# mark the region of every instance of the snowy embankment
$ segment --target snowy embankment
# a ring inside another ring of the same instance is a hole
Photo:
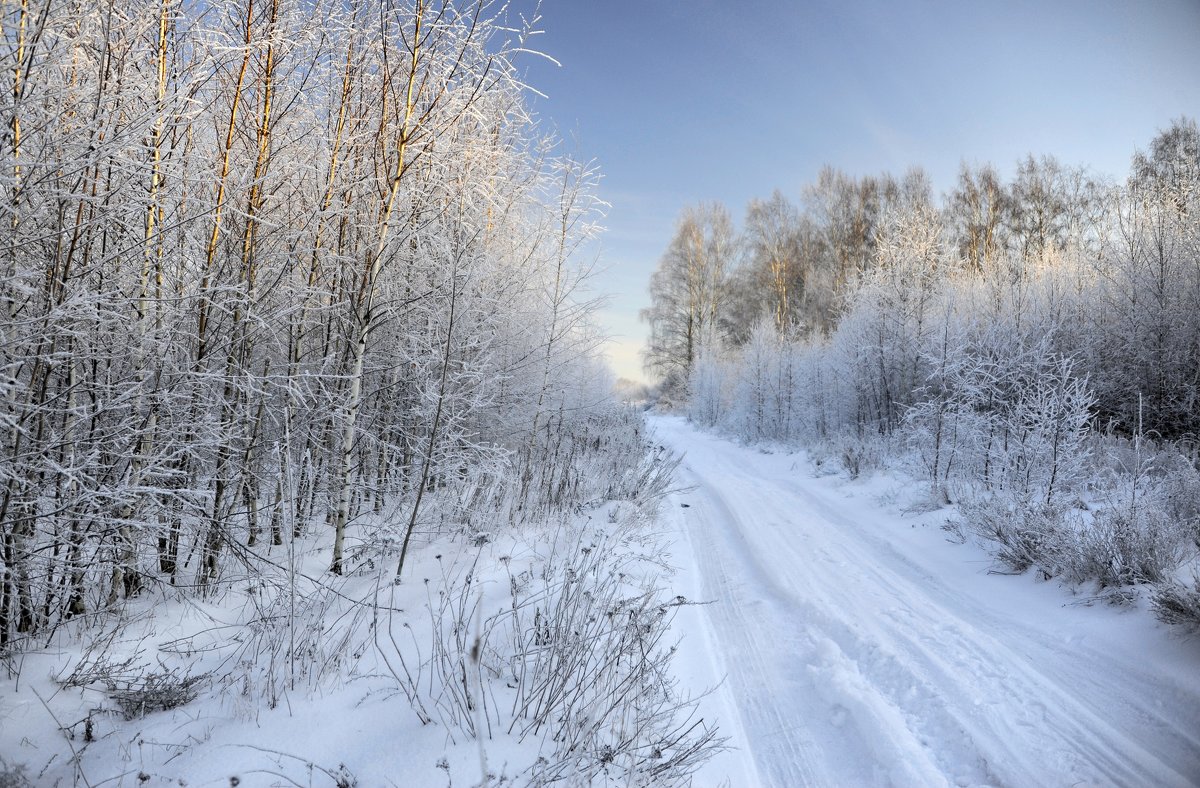
[[[1077,595],[1057,584],[997,573],[997,565],[979,546],[950,544],[940,527],[954,512],[902,513],[911,484],[885,475],[850,483],[832,476],[814,478],[804,454],[768,454],[701,433],[679,418],[659,417],[651,421],[661,444],[685,454],[677,493],[666,501],[667,522],[687,536],[695,562],[686,570],[708,604],[682,620],[688,640],[710,642],[712,671],[728,676],[714,701],[725,701],[728,733],[742,760],[716,760],[704,778],[726,767],[732,784],[937,786],[942,785],[1064,786],[1071,785],[1182,786],[1200,784],[1200,643],[1173,635],[1144,610],[1117,609]]]
[[[63,626],[48,646],[18,654],[0,681],[0,785],[130,785],[352,786],[593,785],[682,786],[721,744],[709,698],[698,697],[714,682],[711,673],[676,681],[673,618],[696,609],[673,590],[672,567],[653,513],[669,479],[673,458],[653,452],[625,473],[631,495],[615,479],[608,489],[619,501],[590,501],[574,511],[489,532],[452,532],[421,542],[397,583],[394,551],[354,548],[344,578],[328,575],[328,536],[296,541],[256,560],[257,572],[230,582],[210,598],[148,596],[94,625]]]

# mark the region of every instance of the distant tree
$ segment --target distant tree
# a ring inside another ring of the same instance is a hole
[[[661,379],[668,390],[683,385],[702,347],[717,347],[725,338],[722,326],[725,307],[726,283],[735,258],[736,239],[731,218],[726,208],[718,203],[707,203],[685,209],[677,223],[675,235],[650,281],[651,306],[642,312],[642,319],[650,324],[651,334],[645,357],[646,368]]]
[[[1016,176],[1010,187],[1008,203],[1009,215],[1007,223],[1014,249],[1024,260],[1039,260],[1049,251],[1060,250],[1066,247],[1069,208],[1066,171],[1053,156],[1044,156],[1036,160],[1031,154],[1018,164]]]
[[[958,182],[948,197],[946,208],[946,222],[955,248],[969,270],[979,272],[995,266],[1002,251],[1004,224],[1009,196],[995,169],[989,164],[974,170],[965,163],[960,166]]]
[[[765,315],[771,315],[772,305],[769,275],[743,258],[726,277],[723,300],[722,332],[731,347],[740,347],[748,341],[753,326]]]
[[[1182,117],[1172,121],[1169,128],[1159,133],[1152,142],[1149,152],[1140,151],[1135,154],[1129,184],[1134,196],[1147,200],[1153,200],[1166,207],[1172,208],[1178,217],[1186,217],[1195,212],[1197,200],[1200,200],[1200,129],[1194,119]]]
[[[813,261],[806,268],[808,279],[806,310],[815,325],[828,332],[833,329],[848,297],[856,286],[858,279],[878,265],[878,235],[886,216],[892,211],[919,204],[927,204],[931,199],[931,189],[927,176],[918,168],[911,169],[901,180],[886,172],[878,176],[854,177],[827,166],[819,174],[817,182],[805,190],[805,212],[818,232],[814,235],[801,234],[800,244],[805,259]]]
[[[768,201],[752,200],[747,210],[744,232],[744,239],[749,265],[765,287],[770,312],[777,332],[785,332],[799,320],[807,278],[805,268],[807,261],[803,256],[800,215],[797,208],[777,189]]]
[[[817,182],[809,191],[810,209],[826,234],[834,265],[834,290],[840,292],[852,284],[855,276],[873,267],[875,259],[875,231],[883,211],[884,204],[894,198],[898,191],[895,179],[891,175],[854,177],[826,166],[819,174]]]

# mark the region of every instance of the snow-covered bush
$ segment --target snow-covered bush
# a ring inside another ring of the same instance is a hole
[[[1188,535],[1196,548],[1200,549],[1200,471],[1194,461],[1185,456],[1175,445],[1164,448],[1158,455],[1157,466],[1162,469],[1163,476],[1157,487],[1160,503],[1166,516],[1179,523],[1184,533]]]
[[[1191,631],[1200,631],[1200,577],[1195,577],[1190,584],[1175,582],[1169,582],[1159,586],[1152,597],[1152,605],[1158,618],[1165,623]]]
[[[1026,505],[1038,503],[1049,504],[1064,497],[1083,476],[1087,461],[1086,436],[1094,399],[1085,381],[1073,377],[1070,360],[1056,359],[1043,366],[1040,372],[1014,393],[1014,399],[1000,424],[1002,438],[992,443],[991,455],[1000,474],[995,487],[1009,493]]]
[[[220,679],[221,684],[239,708],[256,709],[263,706],[273,710],[290,691],[314,693],[336,686],[347,677],[369,646],[371,607],[347,597],[344,583],[316,584],[308,578],[291,576],[284,566],[269,574],[264,572],[255,595],[254,614],[237,634],[237,647]],[[184,654],[205,648],[206,644],[189,641],[171,644],[171,651]],[[375,563],[354,567],[357,575]],[[382,564],[376,567],[380,573],[387,571]]]
[[[603,405],[566,407],[547,416],[538,438],[537,461],[522,475],[523,485],[516,501],[508,501],[505,505],[516,506],[523,518],[539,519],[556,510],[573,509],[586,502],[603,498],[626,497],[632,494],[629,488],[634,482],[630,476],[647,458],[649,446],[641,413],[631,407],[613,401]]]
[[[615,470],[615,478],[607,491],[606,497],[615,501],[638,501],[644,507],[651,507],[671,490],[675,472],[683,457],[662,447],[647,447],[645,451],[632,462],[624,464],[619,470]]]
[[[1196,547],[1197,530],[1200,526],[1200,474],[1190,460],[1171,444],[1158,445],[1140,436],[1130,438],[1104,436],[1093,441],[1097,459],[1092,464],[1092,485],[1096,496],[1094,516],[1078,529],[1072,566],[1069,573],[1075,581],[1095,580],[1103,587],[1147,582],[1158,583],[1169,582],[1176,570]]]
[[[1068,579],[1074,582],[1095,581],[1102,588],[1165,581],[1180,564],[1183,539],[1180,526],[1159,509],[1142,506],[1103,508],[1095,512],[1089,523],[1077,525],[1068,546],[1073,549],[1068,555],[1064,569]]]
[[[1072,527],[1068,520],[1070,515],[1059,506],[1043,504],[1024,505],[1007,498],[994,496],[961,504],[960,510],[968,528],[993,546],[997,558],[1012,570],[1021,573],[1036,565],[1047,578],[1058,575],[1069,561],[1067,551],[1070,541],[1069,534]]]
[[[1131,497],[1121,501],[1110,501],[1089,513],[1063,504],[1032,503],[1000,494],[962,503],[960,508],[968,527],[992,545],[999,560],[1018,573],[1036,566],[1047,577],[1058,576],[1070,583],[1096,583],[1100,588],[1120,587],[1144,583],[1159,583],[1169,580],[1184,558],[1188,534],[1187,527],[1167,514],[1152,494],[1140,499]]]
[[[585,429],[578,431],[582,443],[590,440],[590,461],[577,471],[582,478],[587,494],[576,503],[587,503],[599,500],[630,501],[647,506],[659,500],[670,487],[672,476],[679,461],[678,455],[650,444],[642,413],[630,407],[617,407],[605,413],[596,415]]]
[[[505,668],[510,684],[516,687],[508,730],[519,737],[551,737],[554,754],[538,764],[532,775],[534,784],[551,784],[566,778],[588,784],[672,785],[685,783],[690,772],[710,756],[718,742],[714,726],[694,718],[695,702],[681,694],[669,666],[676,647],[665,639],[675,612],[687,600],[668,597],[649,579],[641,579],[629,538],[618,531],[579,533],[562,557],[552,556],[545,568],[543,587],[523,597],[514,589],[511,608],[501,616],[512,647]]]
[[[576,398],[543,419],[532,450],[522,449],[514,460],[520,482],[512,491],[509,478],[502,477],[492,509],[495,517],[514,521],[539,521],[557,512],[578,510],[581,506],[603,500],[655,501],[668,489],[679,458],[652,445],[648,439],[642,412],[633,406],[618,402],[613,398],[602,399],[593,392],[589,399]]]
[[[396,673],[404,692],[455,740],[511,738],[541,755],[522,775],[532,785],[550,785],[564,780],[593,785],[684,785],[690,774],[722,745],[714,726],[695,716],[696,702],[679,691],[670,666],[677,645],[667,639],[674,613],[688,600],[667,595],[656,582],[659,566],[648,560],[662,548],[639,524],[643,513],[635,506],[614,517],[618,522],[592,525],[563,524],[553,530],[549,552],[527,564],[507,555],[485,557],[482,550],[471,563],[452,566],[428,588],[428,608],[433,628],[426,656],[408,672]],[[499,560],[507,574],[507,588],[489,587],[482,561]]]
[[[863,434],[845,433],[832,438],[826,442],[828,452],[834,457],[849,478],[854,479],[883,467],[892,451],[887,436],[872,431]]]
[[[706,428],[712,428],[722,423],[726,416],[729,403],[729,390],[733,383],[728,367],[715,352],[704,351],[689,370],[687,414],[692,421]]]

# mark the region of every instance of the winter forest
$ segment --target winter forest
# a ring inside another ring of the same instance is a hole
[[[607,765],[595,752],[619,746],[636,761],[627,770],[681,775],[712,734],[682,724],[683,702],[652,676],[666,608],[648,584],[608,582],[634,555],[635,523],[667,483],[670,458],[648,453],[639,418],[615,402],[592,324],[587,265],[573,254],[596,230],[595,168],[570,158],[531,122],[517,66],[529,22],[488,3],[313,3],[278,0],[98,4],[24,0],[4,5],[3,272],[0,276],[3,456],[0,460],[0,527],[3,533],[0,657],[10,684],[33,680],[22,654],[53,649],[57,686],[83,696],[67,711],[44,708],[45,741],[75,742],[57,763],[5,737],[1,783],[89,784],[125,773],[126,784],[189,770],[151,767],[178,753],[169,747],[132,766],[95,749],[113,746],[112,719],[136,719],[214,694],[264,708],[366,675],[371,692],[401,697],[396,715],[441,728],[434,740],[483,737],[481,726],[530,745],[522,779],[537,783]],[[515,554],[489,571],[505,575],[506,616],[482,619],[470,562],[493,539]],[[553,633],[608,605],[636,624],[561,644]],[[566,515],[599,498],[626,501],[602,536],[560,524]],[[611,717],[636,719],[641,730],[632,741],[609,742]],[[427,549],[414,569],[413,547],[453,536],[441,567]],[[569,727],[558,721],[574,704],[611,704]],[[481,708],[479,682],[497,678],[506,695]],[[351,784],[336,762],[320,765],[322,784]],[[171,643],[143,642],[143,632],[179,628]],[[308,757],[292,750],[275,772],[304,768]]]
[[[686,208],[649,284],[649,402],[625,402],[603,352],[603,281],[592,250],[605,216],[600,166],[537,122],[524,64],[538,55],[540,16],[489,0],[356,2],[7,0],[0,15],[0,233],[0,785],[543,786],[556,785],[1027,784],[1049,761],[949,708],[976,690],[932,683],[906,645],[873,645],[858,624],[830,625],[828,642],[803,629],[842,615],[794,604],[801,570],[763,562],[770,529],[703,479],[704,462],[756,469],[746,485],[778,502],[788,478],[818,485],[794,500],[829,532],[801,560],[841,553],[842,493],[873,477],[906,489],[901,517],[932,516],[937,545],[984,548],[1003,573],[1049,579],[1184,634],[1200,624],[1200,132],[1189,117],[1159,131],[1121,181],[1030,155],[1005,179],[992,165],[967,165],[941,200],[923,171],[860,177],[827,167],[795,203],[781,193],[751,202],[740,225],[718,202]],[[1094,764],[1066,759],[1072,775],[1106,784],[1189,784],[1200,761],[1186,682],[1150,755],[1121,762],[1134,738],[1096,733]],[[792,702],[791,718],[759,718],[759,693]],[[811,718],[815,739],[790,751],[770,737],[800,730]],[[751,594],[734,558],[776,578]],[[735,628],[750,622],[755,651],[737,652]],[[821,764],[860,760],[861,774]],[[923,753],[937,739],[972,743]]]

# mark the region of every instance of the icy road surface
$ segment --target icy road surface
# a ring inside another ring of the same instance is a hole
[[[686,454],[680,481],[692,489],[668,497],[666,514],[685,536],[677,556],[699,597],[714,602],[681,623],[688,641],[707,645],[710,675],[725,678],[713,701],[724,707],[722,727],[739,753],[719,760],[730,783],[778,786],[967,786],[1180,786],[1200,784],[1200,643],[1172,636],[1145,611],[1078,604],[1082,598],[1052,582],[988,573],[995,566],[978,547],[950,544],[938,527],[948,512],[906,516],[878,499],[899,482],[851,483],[832,477],[815,478],[803,454],[768,454],[700,433],[678,418],[652,418],[659,442]]]

